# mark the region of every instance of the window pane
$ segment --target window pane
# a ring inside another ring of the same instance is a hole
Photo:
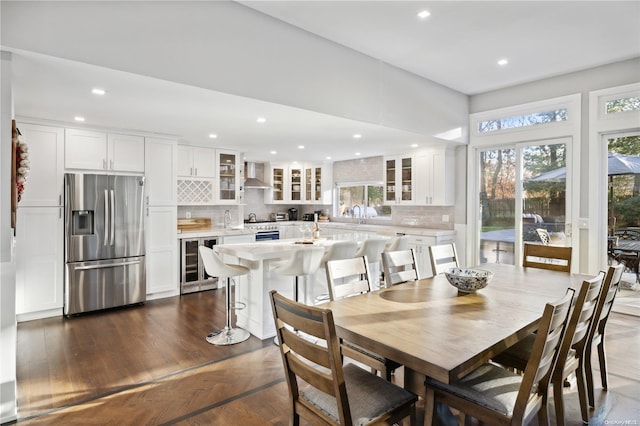
[[[616,113],[620,112],[635,111],[640,110],[640,97],[630,97],[628,98],[623,98],[610,101],[606,102],[605,111],[608,114]]]
[[[339,202],[338,217],[356,218],[391,217],[391,206],[386,206],[383,204],[384,186],[379,184],[365,184],[361,185],[338,185]]]
[[[478,128],[478,133],[484,133],[507,129],[523,127],[554,122],[565,121],[568,119],[567,114],[567,108],[537,113],[503,118],[485,121],[479,123]]]
[[[515,218],[515,150],[511,149],[484,151],[480,152],[480,192],[479,196],[481,220],[480,239],[480,263],[501,263],[514,264]]]
[[[550,236],[550,244],[557,245],[565,245],[566,238],[564,233],[566,209],[566,144],[528,146],[522,149],[523,164],[523,241],[535,242],[539,243],[546,242],[546,235]]]

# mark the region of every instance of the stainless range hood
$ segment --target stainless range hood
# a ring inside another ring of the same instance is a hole
[[[256,174],[255,170],[256,164],[255,162],[245,162],[245,169],[246,179],[244,183],[245,188],[270,189],[271,186],[256,178]]]

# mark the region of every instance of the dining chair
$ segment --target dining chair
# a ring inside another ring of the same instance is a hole
[[[326,265],[328,261],[335,260],[353,258],[357,250],[357,242],[354,240],[346,240],[344,241],[338,241],[330,245],[328,249],[322,258],[318,272],[322,274],[322,281],[326,280]],[[330,299],[329,292],[318,295],[315,300],[317,304]]]
[[[603,389],[608,389],[607,376],[607,366],[604,343],[605,329],[610,312],[620,285],[621,278],[624,271],[624,265],[609,266],[603,285],[594,316],[594,320],[585,348],[585,376],[587,388],[589,406],[595,407],[594,386],[593,372],[591,356],[593,346],[597,347],[601,381]]]
[[[565,425],[563,393],[564,382],[571,374],[575,374],[577,384],[580,407],[583,422],[588,423],[587,394],[585,379],[585,362],[584,353],[603,283],[603,273],[582,283],[575,301],[567,327],[558,352],[558,358],[551,377],[556,418],[556,424]],[[493,361],[506,367],[511,367],[523,372],[533,351],[536,335],[532,333],[495,357]]]
[[[413,281],[418,279],[419,275],[415,254],[413,249],[404,249],[406,250],[390,251],[386,251],[381,254],[381,260],[383,268],[385,280],[385,286],[389,287],[393,285],[409,281]]]
[[[548,231],[546,229],[542,228],[538,228],[537,227],[536,232],[540,240],[543,245],[549,245],[550,243],[550,235]]]
[[[231,291],[230,278],[238,276],[249,274],[249,268],[241,265],[227,264],[210,248],[205,246],[199,246],[198,249],[205,271],[210,277],[225,277],[225,297],[226,323],[224,329],[219,331],[210,333],[206,338],[207,342],[216,345],[229,345],[239,343],[246,340],[251,336],[248,331],[241,328],[235,328],[231,326],[231,309],[242,309],[242,304],[232,305],[231,298]]]
[[[459,266],[456,248],[454,242],[449,244],[446,244],[429,246],[429,251],[432,271],[433,275],[438,275],[450,268],[455,268]]]
[[[335,260],[327,262],[326,268],[330,299],[332,301],[367,293],[370,291],[369,267],[366,256],[361,256],[348,259]],[[393,371],[401,366],[401,364],[370,351],[360,346],[347,341],[343,341],[343,354],[348,357],[371,367],[372,372],[379,371],[381,376],[390,381]]]
[[[301,417],[313,424],[344,425],[395,424],[408,417],[412,425],[416,422],[415,406],[417,396],[351,363],[343,366],[340,342],[336,332],[332,311],[321,307],[304,305],[288,299],[272,290],[270,296],[273,315],[289,393],[289,401],[292,414],[291,425],[299,425]],[[304,334],[298,334],[291,330],[300,330]],[[312,335],[314,339],[304,338]]]
[[[523,254],[523,266],[544,269],[560,271],[566,272],[570,272],[571,268],[572,247],[555,246],[530,243],[525,242]]]
[[[564,297],[554,303],[547,303],[541,318],[531,354],[522,376],[492,363],[486,363],[455,382],[448,384],[429,378],[425,382],[426,387],[425,406],[425,425],[430,424],[434,419],[436,403],[442,403],[460,411],[459,424],[464,426],[466,415],[474,417],[480,422],[493,425],[528,424],[537,413],[540,425],[548,424],[547,405],[549,382],[569,313],[574,291],[569,289]]]
[[[359,257],[366,256],[369,262],[369,267],[372,273],[370,276],[371,279],[370,284],[372,289],[375,290],[379,288],[381,280],[380,262],[380,256],[384,249],[387,239],[385,238],[370,238],[365,240],[355,254],[355,257]]]

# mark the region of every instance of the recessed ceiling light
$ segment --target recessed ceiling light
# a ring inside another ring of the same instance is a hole
[[[212,139],[216,139],[217,138],[217,134],[211,133],[207,136]]]
[[[362,135],[360,134],[355,134],[354,133],[353,138],[358,139],[362,138]]]
[[[499,60],[498,59],[497,64],[500,66],[504,66],[508,64],[508,59],[504,58]]]
[[[269,152],[271,153],[270,154],[274,155],[277,154],[277,151],[273,150]]]
[[[416,15],[421,19],[425,19],[431,15],[431,13],[427,10],[422,10]]]
[[[362,154],[360,152],[356,152],[355,154],[356,156],[360,156]]]
[[[305,148],[304,145],[298,145],[298,149],[304,149]]]
[[[266,118],[262,117],[259,117],[255,120],[259,123],[264,123],[266,122]]]
[[[92,91],[92,93],[96,95],[100,95],[101,96],[106,94],[106,90],[99,88],[93,88]]]
[[[419,146],[417,145],[419,144],[415,143],[411,145],[412,148],[416,148]]]
[[[326,157],[327,160],[331,160],[331,157],[329,156]]]
[[[76,116],[75,115],[74,120],[80,122],[84,122],[85,120],[85,118],[81,116]]]

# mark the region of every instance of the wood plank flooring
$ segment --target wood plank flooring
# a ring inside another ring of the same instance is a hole
[[[204,338],[210,331],[224,327],[224,289],[147,302],[145,305],[79,316],[70,319],[56,318],[26,322],[18,325],[18,424],[95,425],[283,425],[289,422],[287,389],[277,348],[270,339],[261,341],[254,337],[240,344],[220,347],[208,344]],[[598,404],[590,424],[640,424],[640,318],[613,313],[607,331],[607,347],[610,389],[603,393],[596,373],[596,396]],[[564,390],[567,425],[581,425],[576,386]],[[402,382],[401,368],[394,379]],[[552,407],[549,416],[554,420]]]

